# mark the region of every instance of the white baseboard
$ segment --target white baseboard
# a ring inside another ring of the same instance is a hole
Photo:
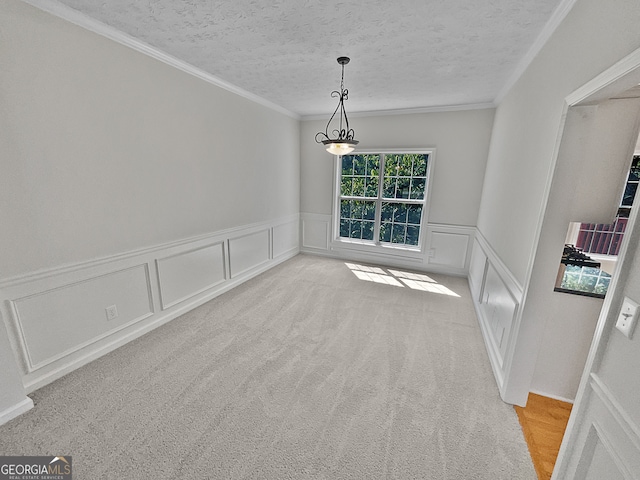
[[[33,408],[34,404],[31,398],[27,397],[24,400],[13,406],[0,412],[0,425],[4,424]]]

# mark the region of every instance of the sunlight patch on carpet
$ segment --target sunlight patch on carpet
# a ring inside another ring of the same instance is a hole
[[[411,272],[407,272],[391,269],[385,270],[379,267],[375,267],[345,262],[346,265],[358,279],[398,287],[407,287],[411,289],[456,297],[461,297],[446,286],[440,284],[435,280],[427,275]]]

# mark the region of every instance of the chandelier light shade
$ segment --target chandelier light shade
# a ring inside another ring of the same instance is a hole
[[[331,94],[332,97],[339,98],[338,104],[327,124],[326,128],[324,132],[318,132],[315,137],[316,142],[326,145],[329,153],[336,155],[345,155],[350,153],[359,142],[354,139],[354,130],[350,128],[348,119],[343,102],[348,99],[348,90],[344,88],[344,66],[350,62],[350,57],[338,57],[337,62],[342,66],[342,71],[340,91],[335,90]],[[331,127],[333,121],[337,124],[335,129]]]

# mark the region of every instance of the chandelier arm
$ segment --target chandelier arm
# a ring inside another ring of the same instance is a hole
[[[331,93],[331,97],[339,99],[338,103],[327,124],[324,132],[318,132],[315,137],[315,142],[324,144],[337,143],[347,143],[355,145],[359,142],[354,140],[355,134],[354,129],[350,128],[349,122],[344,103],[348,98],[348,89],[344,89],[344,65],[350,62],[348,57],[339,57],[338,62],[341,66],[341,80],[340,91],[335,90]],[[329,133],[330,127],[337,114],[339,115],[338,124],[338,128],[332,130],[331,133],[335,138],[330,138]]]

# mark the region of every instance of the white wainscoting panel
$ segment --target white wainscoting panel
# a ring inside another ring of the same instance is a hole
[[[25,346],[30,372],[88,344],[105,335],[153,314],[153,306],[150,294],[149,274],[146,264],[118,271],[14,300],[12,302]],[[105,308],[116,305],[118,315],[116,319],[108,320]]]
[[[428,265],[442,267],[456,274],[467,274],[473,241],[475,234],[475,227],[469,227],[450,225],[429,224],[427,227],[427,243],[426,247],[428,254]]]
[[[183,252],[168,257],[156,259],[162,309],[165,310],[181,302],[221,283],[226,279],[224,258],[224,242],[219,242],[214,244]]]
[[[624,411],[615,397],[602,380],[597,374],[592,373],[587,387],[591,390],[591,401],[589,407],[584,416],[585,421],[580,425],[575,447],[580,452],[569,466],[566,478],[595,480],[604,479],[640,480],[640,429],[634,423],[628,413]]]
[[[299,221],[296,219],[295,221],[291,221],[274,226],[272,230],[273,252],[273,257],[274,259],[284,255],[299,251]]]
[[[481,234],[477,232],[473,245],[472,258],[469,277],[469,283],[473,301],[496,381],[502,393],[506,367],[505,358],[509,347],[510,335],[518,314],[523,294],[521,288]]]
[[[216,232],[118,255],[0,280],[0,315],[6,323],[10,344],[22,374],[22,381],[28,393],[97,358],[183,314],[297,254],[299,250],[298,236],[299,214]],[[116,306],[118,317],[108,320],[105,308]]]
[[[256,268],[269,261],[270,246],[269,229],[260,231],[229,239],[230,275],[234,278]]]
[[[487,257],[479,246],[475,244],[478,240],[474,240],[474,245],[469,266],[469,273],[468,278],[470,289],[474,302],[479,303],[482,295],[482,288],[484,284],[488,264]]]
[[[302,250],[311,253],[327,253],[329,250],[330,228],[331,222],[331,215],[312,214],[307,213],[301,214],[302,234]]]

